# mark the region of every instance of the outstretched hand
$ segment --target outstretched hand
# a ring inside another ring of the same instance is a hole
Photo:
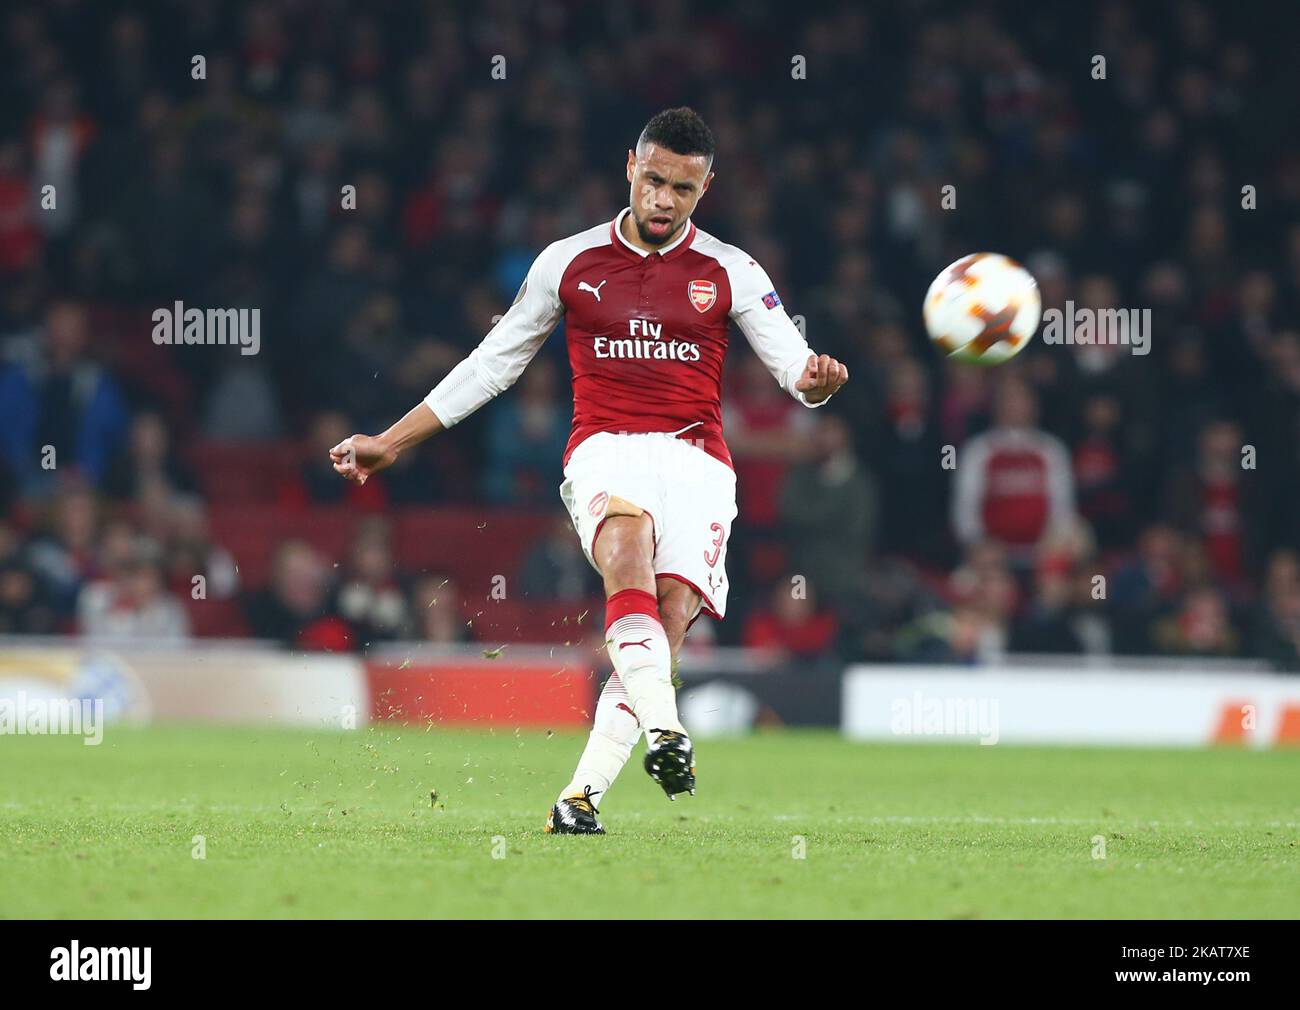
[[[398,454],[377,437],[360,434],[354,434],[329,450],[334,470],[347,479],[363,485],[370,475],[391,465]]]
[[[848,372],[846,366],[826,354],[814,355],[809,356],[803,375],[796,381],[795,388],[804,394],[809,403],[821,403],[838,390],[848,380]]]

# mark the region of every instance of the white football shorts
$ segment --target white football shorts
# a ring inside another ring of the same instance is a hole
[[[652,519],[654,542],[653,568],[656,576],[674,578],[692,587],[702,598],[702,611],[720,620],[725,615],[728,587],[725,571],[726,548],[733,520],[737,517],[735,471],[691,442],[667,433],[620,433],[598,432],[580,443],[569,459],[559,493],[578,533],[585,556],[598,571],[591,548],[606,516],[611,498],[620,498],[648,513]]]

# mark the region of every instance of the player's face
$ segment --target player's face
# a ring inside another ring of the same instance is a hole
[[[630,206],[639,237],[647,245],[662,245],[675,239],[709,185],[713,175],[709,170],[709,159],[702,155],[682,155],[648,142],[640,152],[628,151],[627,178],[631,185]]]

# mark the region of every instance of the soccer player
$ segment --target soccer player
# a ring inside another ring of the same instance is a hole
[[[604,579],[606,644],[614,669],[599,697],[592,730],[571,782],[562,790],[548,817],[545,831],[570,834],[604,834],[594,801],[608,790],[644,731],[648,741],[644,768],[669,796],[695,790],[694,749],[677,711],[671,668],[688,629],[701,612],[721,620],[727,607],[725,552],[736,509],[736,479],[722,429],[720,395],[729,324],[734,319],[763,363],[789,395],[810,407],[820,406],[848,380],[846,366],[826,355],[815,355],[791,320],[765,271],[748,254],[697,229],[690,217],[713,179],[714,137],[697,113],[685,107],[662,111],[649,121],[626,160],[631,202],[612,220],[551,244],[537,257],[509,310],[471,353],[405,416],[380,436],[355,435],[330,449],[335,471],[358,483],[391,464],[403,450],[459,422],[513,384],[563,316],[573,380],[574,413],[560,493],[588,559]]]

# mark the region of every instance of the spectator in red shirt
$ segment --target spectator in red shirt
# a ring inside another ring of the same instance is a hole
[[[1235,591],[1244,583],[1247,551],[1247,518],[1250,489],[1243,463],[1243,438],[1240,428],[1232,421],[1215,421],[1205,426],[1200,433],[1196,464],[1171,478],[1166,490],[1168,510],[1183,531],[1200,542],[1209,558],[1215,579]]]
[[[1153,630],[1153,638],[1163,653],[1209,657],[1231,657],[1239,654],[1240,637],[1232,622],[1230,612],[1222,594],[1214,588],[1204,587],[1188,594],[1179,612],[1157,623]]]
[[[838,631],[838,622],[832,613],[818,609],[811,586],[805,582],[795,583],[792,578],[785,578],[773,590],[768,608],[756,610],[747,620],[742,643],[748,647],[773,651],[785,657],[814,658],[831,651]]]
[[[1119,399],[1112,395],[1094,395],[1086,401],[1083,411],[1084,434],[1073,448],[1073,470],[1081,515],[1089,522],[1103,547],[1126,546],[1132,542],[1134,530],[1133,497],[1130,489],[1134,483],[1128,469],[1125,449],[1121,442],[1120,433],[1123,417]]]
[[[1013,564],[1022,567],[1031,564],[1036,546],[1049,534],[1072,523],[1075,513],[1074,488],[1069,452],[1063,442],[1037,427],[1037,401],[1032,388],[1020,378],[1009,377],[997,388],[993,428],[967,441],[957,459],[953,521],[958,538],[966,546],[988,538],[1004,545]]]
[[[345,651],[355,646],[355,634],[346,621],[330,607],[330,564],[315,548],[300,540],[290,540],[281,544],[274,559],[270,584],[247,599],[245,607],[249,624],[257,638],[278,641],[286,645],[310,650]]]
[[[41,252],[42,238],[35,221],[35,200],[30,183],[22,145],[16,141],[0,142],[0,274],[7,276],[18,274],[32,265]]]

